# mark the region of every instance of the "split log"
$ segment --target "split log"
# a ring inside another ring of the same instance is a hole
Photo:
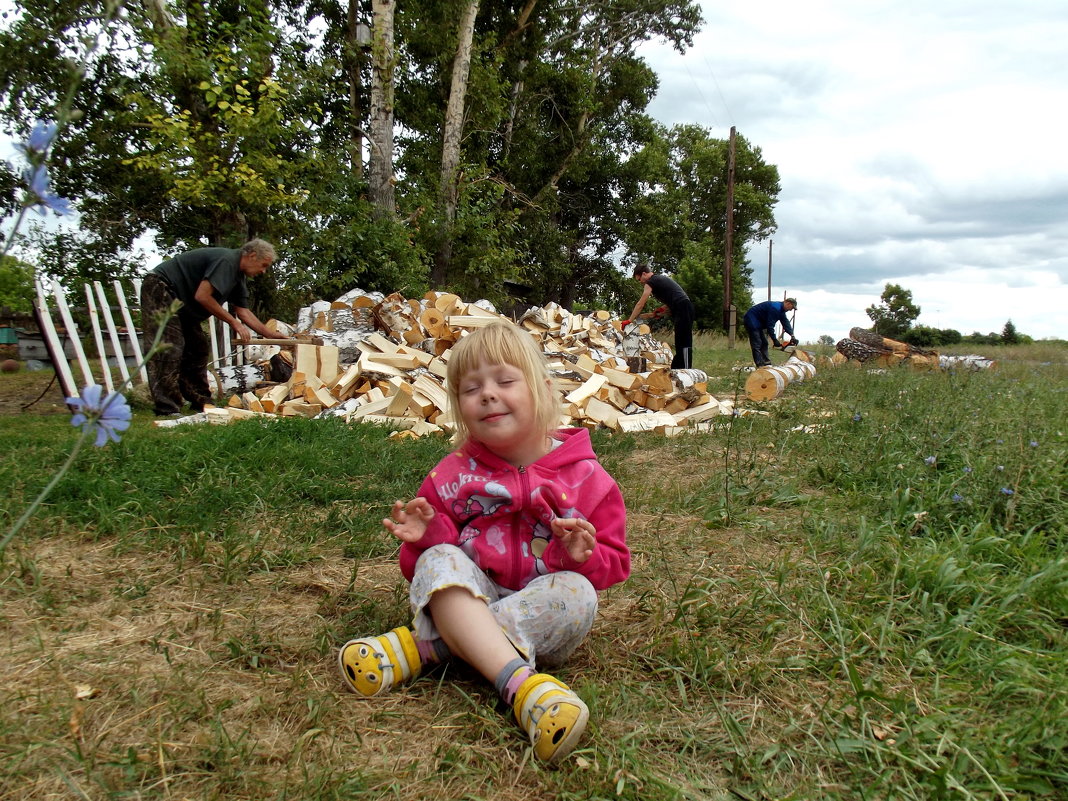
[[[618,430],[625,432],[651,431],[658,428],[669,427],[674,427],[676,423],[675,418],[667,412],[655,412],[657,413],[646,414],[624,415],[617,418]]]
[[[456,328],[482,328],[507,319],[494,315],[480,314],[482,315],[450,315],[447,319],[448,326]]]
[[[401,336],[412,327],[414,321],[410,318],[411,308],[406,299],[399,293],[393,293],[388,296],[375,308],[374,315],[376,323],[380,328],[398,336]]]
[[[287,384],[279,384],[270,388],[260,396],[260,402],[264,411],[269,413],[280,411],[280,408],[289,396],[290,388]]]
[[[577,389],[568,394],[564,399],[566,402],[580,405],[589,398],[597,393],[606,382],[606,376],[599,374],[593,374]]]
[[[721,410],[721,403],[713,398],[702,404],[692,406],[680,412],[673,414],[677,424],[694,424],[703,421],[720,414]]]
[[[618,420],[622,415],[620,411],[611,405],[596,398],[588,398],[584,412],[585,410],[585,418],[604,425],[609,428],[614,429],[618,429]]]

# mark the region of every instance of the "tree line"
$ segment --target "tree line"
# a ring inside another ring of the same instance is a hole
[[[994,332],[983,334],[977,331],[969,335],[963,335],[955,329],[939,329],[934,327],[913,325],[922,309],[914,303],[911,291],[896,284],[887,283],[878,303],[868,307],[866,313],[873,323],[871,330],[885,337],[921,347],[931,348],[954,344],[999,345],[1027,344],[1034,341],[1032,337],[1018,332],[1011,319],[1007,320],[1000,333]]]
[[[276,269],[254,284],[253,309],[284,318],[314,298],[331,299],[354,287],[415,295],[431,288],[471,297],[623,310],[636,295],[629,269],[640,260],[676,277],[696,302],[699,328],[721,325],[729,142],[696,125],[662,126],[646,113],[660,80],[637,51],[643,42],[657,40],[685,52],[702,23],[698,4],[689,0],[619,0],[578,4],[555,0],[373,0],[189,0],[126,4],[113,0],[26,0],[0,19],[0,120],[11,135],[23,138],[36,120],[59,116],[62,129],[51,154],[55,191],[73,201],[79,213],[77,229],[34,228],[28,235],[36,267],[73,289],[85,281],[135,276],[154,266],[137,261],[134,242],[147,233],[163,255],[199,246],[237,246],[254,235],[274,241],[282,256]],[[747,247],[773,234],[780,176],[756,146],[738,135],[735,153],[731,294],[740,309],[752,298]],[[19,204],[17,166],[0,168],[0,211],[11,213]]]

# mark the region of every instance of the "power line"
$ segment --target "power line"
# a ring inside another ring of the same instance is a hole
[[[717,127],[721,127],[716,115],[704,94],[700,84],[696,79],[690,68],[686,58],[684,56],[682,62],[689,76],[691,81],[705,106],[713,124]]]
[[[717,78],[715,72],[706,55],[702,54],[702,57],[708,69],[709,74],[715,84],[717,92],[731,122],[732,126],[736,126],[736,121],[723,93]]]

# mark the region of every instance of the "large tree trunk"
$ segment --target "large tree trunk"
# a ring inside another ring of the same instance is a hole
[[[917,347],[910,344],[890,339],[858,327],[850,329],[849,338],[856,341],[874,348],[891,351],[907,355],[938,356],[937,351]]]
[[[364,134],[360,126],[363,98],[363,89],[360,72],[362,49],[365,43],[360,41],[359,9],[357,0],[349,0],[348,4],[344,59],[349,86],[350,142],[351,155],[350,159],[353,175],[358,179],[363,178],[363,154]]]
[[[369,192],[378,216],[385,217],[394,215],[396,211],[393,168],[394,88],[394,68],[395,64],[393,26],[395,0],[372,0],[374,20],[372,32],[372,80],[370,104],[371,148],[369,163]]]
[[[506,160],[511,148],[515,122],[518,114],[519,101],[522,95],[524,86],[523,76],[529,63],[527,59],[521,59],[518,63],[518,76],[512,87],[512,94],[508,119],[505,125],[502,148],[502,161]],[[502,43],[502,47],[510,43],[513,38],[520,36],[527,27],[538,0],[527,0],[513,28],[506,36]]]
[[[511,149],[515,124],[518,114],[520,99],[523,93],[524,83],[521,78],[513,83],[511,98],[509,108],[509,115],[504,127],[503,136],[501,162],[506,161]],[[521,77],[526,69],[528,62],[522,59],[518,65],[518,72]]]
[[[466,93],[469,78],[474,26],[479,4],[477,0],[468,0],[460,21],[457,49],[453,64],[450,93],[445,117],[441,169],[440,201],[442,220],[442,231],[431,282],[433,288],[443,288],[447,283],[451,266],[453,229],[458,205],[458,171],[460,156]]]

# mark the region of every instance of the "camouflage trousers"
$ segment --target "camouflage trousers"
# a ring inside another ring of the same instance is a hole
[[[167,321],[160,340],[161,348],[148,362],[147,369],[154,410],[158,416],[180,412],[184,400],[188,400],[194,410],[199,410],[212,399],[207,377],[207,366],[210,353],[210,346],[202,321],[193,320],[180,312]],[[149,347],[157,335],[160,321],[175,299],[174,293],[166,281],[153,273],[143,279],[141,290],[141,313],[145,348]]]

